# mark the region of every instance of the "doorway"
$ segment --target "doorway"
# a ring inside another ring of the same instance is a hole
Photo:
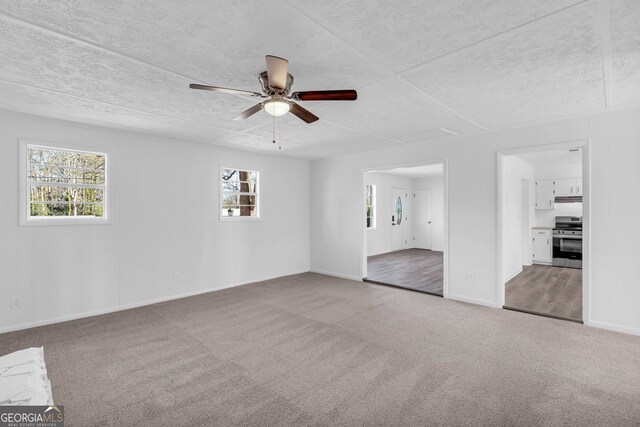
[[[440,161],[432,163],[363,171],[363,180],[366,205],[365,237],[363,246],[364,270],[364,281],[407,289],[439,296],[445,296],[447,274],[445,266],[447,262],[446,251],[448,243],[445,162]]]
[[[499,193],[499,269],[500,273],[499,293],[502,297],[502,306],[507,309],[582,323],[589,318],[588,269],[589,204],[588,189],[589,176],[588,143],[581,142],[548,146],[498,153]]]

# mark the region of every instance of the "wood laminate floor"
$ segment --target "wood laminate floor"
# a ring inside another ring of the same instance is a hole
[[[424,249],[409,249],[368,257],[367,274],[367,280],[376,282],[420,291],[441,296],[443,295],[443,253]]]
[[[582,269],[577,269],[538,265],[525,266],[523,271],[512,279],[506,285],[505,306],[537,313],[582,321]]]

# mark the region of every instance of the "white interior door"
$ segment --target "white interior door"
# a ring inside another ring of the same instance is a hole
[[[409,213],[407,209],[407,190],[400,188],[392,188],[392,202],[391,206],[392,210],[391,245],[391,250],[399,250],[408,248],[408,219]]]
[[[432,189],[420,189],[416,190],[414,203],[415,245],[416,248],[427,249],[432,249],[433,219],[433,208]]]

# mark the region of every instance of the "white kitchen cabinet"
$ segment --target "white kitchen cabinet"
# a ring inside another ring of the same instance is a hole
[[[535,189],[536,196],[536,200],[535,209],[555,209],[554,180],[540,180],[536,182],[536,191]]]
[[[552,261],[552,230],[547,228],[532,228],[532,262],[535,264],[543,264],[550,265]]]
[[[555,196],[569,196],[574,195],[575,189],[575,178],[562,178],[560,179],[555,179],[554,184]]]
[[[540,180],[536,181],[536,201],[535,208],[541,210],[551,210],[556,208],[555,203],[555,197],[560,196],[582,196],[582,178],[556,178],[558,179]]]
[[[555,184],[554,187],[556,196],[576,196],[581,195],[581,189],[582,185],[581,178],[563,178],[559,179],[554,179]]]

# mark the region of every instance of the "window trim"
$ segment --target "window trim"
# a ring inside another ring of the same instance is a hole
[[[254,221],[261,221],[261,171],[253,168],[246,168],[230,167],[220,164],[218,174],[218,213],[220,222],[231,222]],[[256,185],[257,191],[255,192],[256,196],[256,216],[225,216],[222,214],[223,208],[222,171],[226,169],[252,172],[256,172]]]
[[[366,230],[375,230],[377,226],[376,197],[377,199],[376,190],[376,184],[365,184],[365,226]],[[371,207],[372,213],[371,217],[372,221],[371,220],[372,225],[370,227],[366,226],[367,218],[367,208]],[[372,187],[371,204],[369,206],[366,202],[368,198],[368,187]]]
[[[73,144],[32,139],[23,138],[19,138],[19,226],[84,225],[106,225],[111,224],[110,203],[110,184],[109,161],[110,154],[108,150],[100,149],[95,148],[78,144]],[[28,186],[28,147],[38,147],[59,150],[102,155],[105,157],[104,208],[102,217],[62,216],[30,217],[30,199],[27,192]]]

